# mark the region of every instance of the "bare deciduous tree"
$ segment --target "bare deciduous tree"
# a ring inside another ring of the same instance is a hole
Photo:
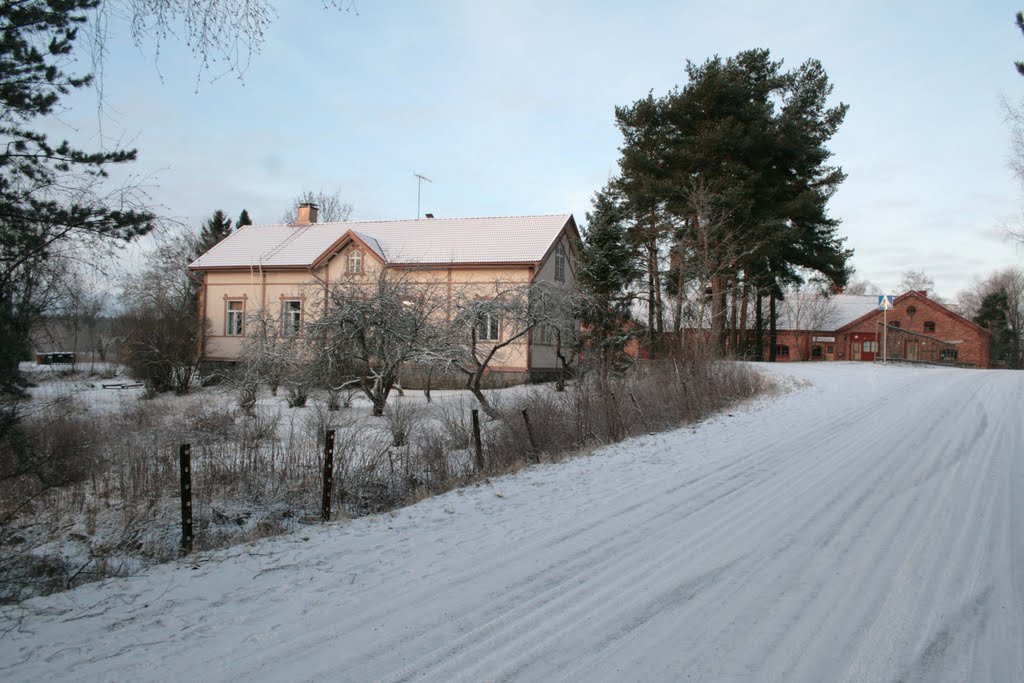
[[[297,208],[300,204],[307,203],[315,204],[318,208],[317,222],[340,222],[349,220],[353,210],[352,204],[341,201],[340,189],[330,192],[322,190],[317,191],[307,190],[295,197],[290,208],[282,217],[282,223],[294,223],[297,219]]]
[[[571,374],[580,354],[582,343],[579,323],[585,304],[582,293],[578,289],[566,287],[551,283],[542,282],[534,285],[531,292],[531,311],[536,323],[535,339],[554,346],[554,354],[558,372],[555,385],[556,391],[564,391],[567,375]]]
[[[158,55],[167,40],[179,40],[189,47],[199,62],[200,73],[213,69],[217,78],[229,72],[243,77],[255,55],[261,51],[266,32],[277,17],[276,3],[271,0],[100,0],[91,18],[90,31],[94,71],[101,75],[111,29],[114,24],[127,23],[135,46],[142,49],[148,46]],[[344,12],[357,12],[355,0],[322,0],[323,8],[332,7]]]
[[[172,390],[178,393],[187,393],[198,372],[207,326],[199,317],[197,303],[198,283],[186,267],[195,258],[196,236],[190,232],[182,232],[161,238],[154,249],[146,255],[144,265],[139,273],[126,279],[123,286],[124,313],[122,319],[127,366],[133,376],[143,381],[150,393]]]
[[[1011,367],[1024,367],[1024,271],[1018,268],[1010,268],[992,273],[989,277],[975,280],[969,287],[958,294],[957,301],[960,314],[973,320],[981,313],[984,301],[993,294],[1002,293],[1005,297],[1005,317],[1009,363]]]
[[[900,283],[897,286],[897,294],[901,294],[911,291],[924,291],[929,298],[938,302],[944,301],[935,291],[935,281],[923,271],[911,269],[903,272]]]
[[[875,295],[884,293],[881,288],[868,280],[854,279],[844,288],[844,293],[852,295]]]
[[[788,329],[795,332],[802,332],[808,339],[808,353],[810,353],[810,345],[809,338],[812,333],[830,330],[835,326],[832,322],[836,307],[834,300],[818,287],[793,285],[785,293],[780,306],[780,318]],[[797,342],[793,360],[805,360],[802,343]]]
[[[451,365],[466,378],[466,388],[472,393],[488,416],[495,419],[501,416],[483,392],[484,379],[493,360],[499,356],[508,356],[514,352],[513,345],[525,342],[530,331],[543,322],[550,324],[556,320],[551,315],[560,308],[554,305],[554,296],[549,295],[551,285],[545,285],[496,281],[487,285],[467,286],[453,293],[451,321],[447,338],[448,350],[446,354]]]
[[[372,415],[382,417],[389,396],[404,365],[411,361],[441,358],[446,316],[446,299],[439,291],[438,283],[416,281],[417,271],[383,270],[374,282],[347,280],[334,285],[329,292],[327,305],[321,315],[306,327],[317,351],[318,364],[326,375],[331,368],[349,367],[356,374],[361,389],[373,405]]]

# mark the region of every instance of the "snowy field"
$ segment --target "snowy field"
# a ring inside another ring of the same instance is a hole
[[[93,584],[3,610],[0,620],[0,680],[395,680],[1024,681],[1024,373],[831,363],[762,366],[792,387],[789,392],[674,432],[634,439],[561,464],[539,466],[388,514],[342,522],[153,568],[140,576]]]

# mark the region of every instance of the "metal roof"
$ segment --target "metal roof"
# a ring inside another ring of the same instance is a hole
[[[443,218],[391,221],[318,223],[303,225],[249,225],[234,232],[192,263],[191,269],[238,267],[284,267],[309,266],[324,257],[348,232],[357,237],[388,264],[533,263],[541,261],[559,233],[573,219],[571,214],[467,218]]]
[[[786,300],[779,303],[778,310],[777,329],[785,331],[806,330],[829,331],[838,329],[876,309],[878,304],[878,295],[863,295],[835,294],[825,297],[810,288],[794,292],[789,292]]]

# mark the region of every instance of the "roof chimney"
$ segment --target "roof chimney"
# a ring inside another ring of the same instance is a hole
[[[311,224],[317,222],[318,212],[318,205],[310,202],[305,202],[298,205],[296,224]]]
[[[927,298],[928,290],[916,290],[916,293],[925,298]]]
[[[433,219],[434,217],[435,216],[431,213],[426,213],[425,216],[428,219]]]

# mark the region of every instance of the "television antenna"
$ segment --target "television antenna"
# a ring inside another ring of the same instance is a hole
[[[417,192],[417,211],[416,218],[419,219],[420,217],[420,208],[421,188],[424,181],[428,182],[432,182],[430,179],[423,175],[418,173],[414,173],[414,177],[416,177],[418,181]]]

